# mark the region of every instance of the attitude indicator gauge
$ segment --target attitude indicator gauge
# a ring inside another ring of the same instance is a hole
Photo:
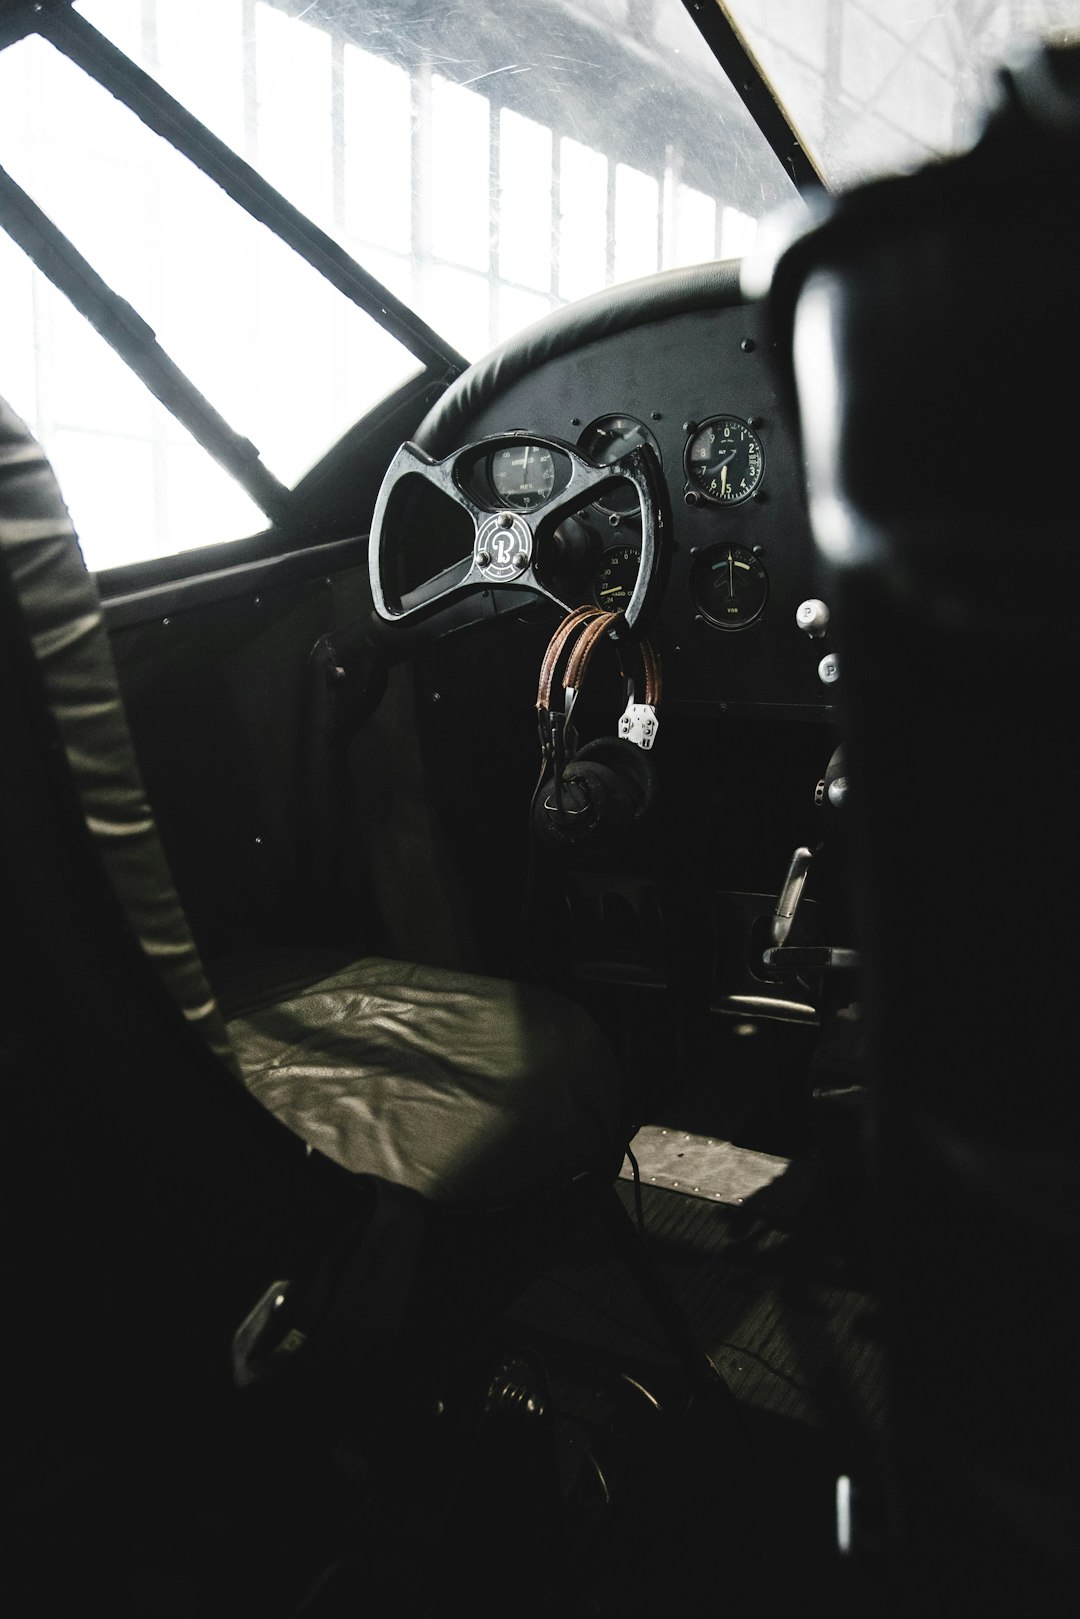
[[[700,424],[687,442],[684,461],[686,476],[692,489],[709,501],[723,505],[739,504],[754,495],[761,484],[765,463],[763,446],[759,436],[749,423],[738,417],[723,414]]]
[[[746,547],[730,544],[718,544],[698,553],[691,566],[689,586],[694,608],[701,618],[714,627],[729,630],[742,629],[761,618],[768,596],[768,579],[766,571],[758,556]]]

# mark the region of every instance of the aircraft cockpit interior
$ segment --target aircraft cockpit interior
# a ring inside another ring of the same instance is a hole
[[[0,618],[9,1340],[5,1610],[20,1619],[59,1619],[95,1600],[124,1618],[615,1618],[636,1607],[782,1617],[808,1604],[851,1618],[1055,1613],[1080,1568],[1071,1284],[1076,1269],[1080,1133],[1072,1052],[1075,536],[1073,379],[1080,365],[1080,4],[1065,0],[241,0],[3,0],[0,15]]]

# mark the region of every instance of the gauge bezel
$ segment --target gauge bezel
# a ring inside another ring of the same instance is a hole
[[[761,622],[769,599],[770,583],[768,573],[760,557],[750,547],[730,541],[721,541],[703,548],[693,557],[687,581],[691,604],[696,615],[711,627],[729,633],[736,633],[748,629]],[[719,619],[713,614],[702,599],[700,580],[702,573],[712,569],[717,552],[727,554],[736,552],[750,559],[756,575],[762,579],[764,588],[760,604],[751,617]]]
[[[683,451],[683,467],[687,489],[696,493],[697,497],[720,509],[741,505],[755,496],[761,488],[766,468],[765,448],[760,434],[752,421],[730,412],[722,412],[703,419],[688,436]],[[693,468],[691,451],[705,433],[723,424],[731,424],[739,429],[754,448],[748,451],[748,459],[752,458],[755,448],[758,460],[757,471],[748,485],[745,477],[741,481],[737,492],[724,496],[716,496],[703,484]]]
[[[611,411],[597,416],[581,431],[576,442],[577,448],[591,459],[597,460],[589,445],[590,437],[606,424],[616,422],[632,423],[639,431],[642,439],[654,453],[662,470],[663,457],[654,433],[640,418],[624,411]],[[594,502],[595,507],[606,515],[632,520],[640,516],[636,494],[633,504],[624,506],[613,502],[610,496]]]
[[[559,490],[559,460],[551,449],[546,446],[536,445],[528,438],[497,445],[490,450],[484,462],[484,471],[487,482],[497,506],[527,516],[543,509]],[[500,486],[496,476],[495,466],[500,457],[529,450],[546,462],[550,469],[550,485],[539,499],[525,499],[521,496]]]
[[[467,460],[455,470],[454,481],[466,496],[483,510],[494,512],[508,510],[528,520],[539,519],[549,504],[561,494],[572,477],[572,466],[567,452],[548,442],[541,442],[531,433],[507,433],[484,441]],[[492,475],[493,461],[501,452],[519,450],[527,446],[540,450],[554,462],[554,479],[550,491],[538,502],[527,504],[500,491]]]

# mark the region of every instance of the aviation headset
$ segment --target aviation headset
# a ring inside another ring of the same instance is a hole
[[[644,676],[643,701],[637,701],[634,683],[623,662],[630,642],[612,641],[609,633],[622,615],[592,606],[576,609],[563,620],[550,641],[541,666],[536,707],[544,766],[534,803],[533,822],[538,838],[552,848],[595,845],[626,833],[646,816],[655,798],[656,784],[650,753],[659,727],[656,712],[661,696],[661,672],[658,654],[648,639],[636,644]],[[605,640],[616,649],[628,699],[615,736],[603,737],[579,747],[571,716],[596,647]],[[555,683],[561,665],[561,681]]]

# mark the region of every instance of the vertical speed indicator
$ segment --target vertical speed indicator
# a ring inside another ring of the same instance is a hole
[[[738,504],[754,495],[761,483],[765,465],[763,445],[758,435],[747,421],[731,415],[715,416],[701,424],[687,442],[684,459],[685,471],[690,486],[709,501],[723,505]]]

